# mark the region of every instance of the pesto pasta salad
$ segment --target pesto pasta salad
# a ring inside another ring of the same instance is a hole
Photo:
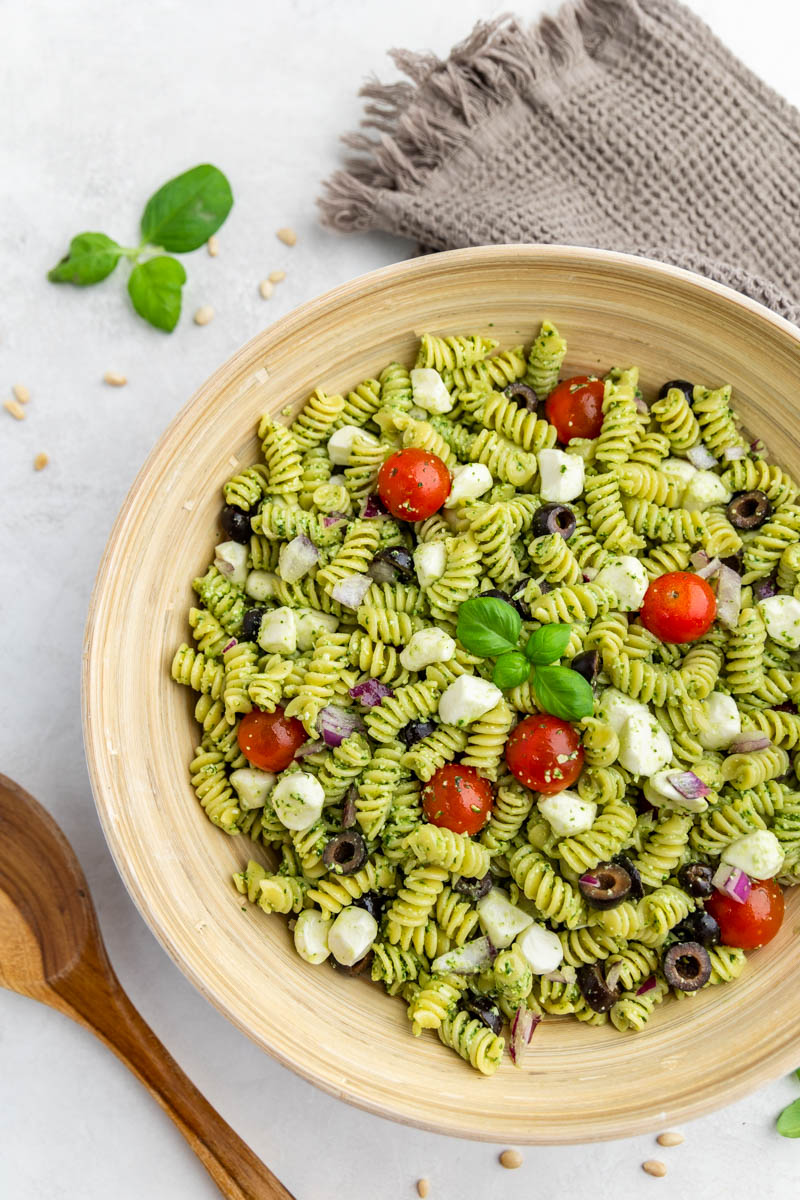
[[[729,388],[673,379],[646,400],[632,366],[560,380],[567,343],[546,321],[529,346],[503,350],[484,336],[422,336],[415,366],[394,362],[344,396],[316,389],[291,425],[263,416],[258,431],[264,458],[226,482],[214,561],[192,585],[198,599],[187,615],[192,637],[174,654],[172,677],[195,691],[199,742],[189,769],[198,800],[214,825],[253,844],[249,863],[232,880],[241,895],[266,913],[286,914],[298,954],[314,968],[366,976],[405,1003],[412,1034],[431,1032],[481,1073],[493,1074],[506,1052],[518,1064],[539,1021],[564,1016],[624,1032],[641,1030],[657,1005],[736,980],[751,950],[775,937],[783,917],[783,887],[800,881],[800,509],[797,484],[738,428]]]

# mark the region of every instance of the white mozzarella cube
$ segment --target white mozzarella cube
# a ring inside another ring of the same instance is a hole
[[[450,635],[437,628],[426,628],[413,634],[408,644],[399,655],[401,665],[407,670],[419,671],[434,663],[449,661],[455,654],[456,642]]]
[[[328,945],[336,961],[345,966],[351,966],[360,961],[370,949],[378,934],[378,926],[374,916],[364,909],[354,905],[350,905],[342,910],[332,923],[328,935]]]
[[[638,611],[641,607],[650,582],[648,575],[641,561],[633,556],[624,555],[609,562],[595,576],[594,582],[608,588],[615,593],[618,602],[615,607],[622,611]]]
[[[692,477],[682,498],[682,507],[690,511],[703,511],[714,505],[727,504],[731,497],[731,493],[727,490],[719,477],[711,471],[703,470],[698,470]]]
[[[502,698],[502,691],[492,683],[479,677],[462,675],[446,688],[440,699],[438,711],[440,718],[444,723],[462,727],[471,723],[491,710]]]
[[[252,570],[248,573],[245,585],[245,593],[254,600],[262,601],[271,598],[277,594],[277,574],[262,570]]]
[[[448,391],[439,372],[432,368],[415,368],[410,371],[410,377],[414,403],[427,413],[440,414],[447,413],[453,408],[454,400]]]
[[[660,463],[658,469],[664,474],[674,479],[679,479],[686,487],[690,483],[694,475],[698,474],[698,470],[689,460],[671,457],[668,457]]]
[[[777,595],[760,600],[757,605],[764,620],[769,637],[779,644],[792,649],[800,648],[800,599],[786,595]]]
[[[543,501],[564,503],[578,498],[583,492],[585,471],[583,458],[557,449],[543,449],[537,454],[540,476],[540,493]]]
[[[293,610],[295,618],[297,649],[304,651],[312,649],[320,633],[325,632],[336,632],[339,622],[337,618],[331,614],[323,613],[310,609],[302,608]]]
[[[612,686],[604,690],[600,698],[597,713],[598,717],[603,720],[613,728],[615,732],[619,735],[625,722],[633,715],[648,716],[649,710],[646,705],[630,697]]]
[[[327,447],[328,455],[332,463],[339,466],[345,466],[349,464],[355,438],[363,438],[377,446],[379,441],[359,427],[352,425],[344,425],[335,431],[328,440]]]
[[[443,542],[432,542],[418,544],[413,553],[414,566],[420,586],[424,588],[428,587],[444,574],[446,562],[446,550]]]
[[[704,812],[708,807],[708,800],[703,797],[692,799],[685,797],[670,781],[669,776],[678,773],[676,768],[671,768],[664,770],[658,771],[644,782],[643,791],[645,798],[656,807],[663,807],[671,809],[679,809],[695,813]]]
[[[234,541],[227,541],[216,545],[214,565],[231,583],[239,587],[244,586],[248,576],[247,560],[248,554],[248,546]]]
[[[697,740],[704,749],[714,750],[727,748],[741,731],[741,717],[736,700],[731,696],[713,691],[703,703],[703,710],[708,722],[707,727],[697,734]]]
[[[265,651],[271,653],[291,654],[295,652],[297,639],[296,630],[296,624],[293,610],[287,607],[281,607],[265,613],[261,621],[258,636],[258,645]]]
[[[320,817],[325,799],[325,793],[323,787],[313,775],[302,771],[294,771],[282,776],[273,789],[271,799],[277,817],[286,828],[297,831],[305,831]]]
[[[563,960],[563,947],[557,934],[538,923],[534,923],[518,938],[516,945],[528,963],[533,973],[539,975],[548,974],[558,968]]]
[[[236,791],[241,807],[245,809],[251,809],[263,807],[276,782],[277,776],[272,773],[249,767],[235,770],[230,777],[230,782]]]
[[[453,480],[450,493],[444,504],[445,509],[452,508],[461,503],[474,500],[485,494],[493,485],[493,478],[488,467],[480,463],[474,463],[455,468],[453,472]]]
[[[558,793],[540,798],[538,805],[539,810],[546,819],[556,837],[565,837],[586,832],[592,828],[597,812],[597,803],[585,801],[574,791],[566,789]]]
[[[320,965],[330,956],[330,949],[328,943],[329,933],[332,922],[324,918],[321,912],[315,909],[306,909],[298,915],[294,930],[294,942],[296,951],[301,958],[312,965]]]
[[[784,859],[784,852],[775,834],[768,830],[757,830],[735,840],[727,846],[720,856],[722,861],[743,871],[753,879],[768,879],[778,874],[782,867]]]
[[[277,571],[282,580],[288,583],[294,583],[305,575],[319,561],[319,551],[307,536],[299,535],[281,546]]]
[[[673,756],[670,738],[651,714],[644,715],[636,713],[628,718],[619,734],[620,747],[619,761],[624,768],[635,774],[648,777],[670,764]]]
[[[517,936],[533,923],[534,918],[511,903],[506,892],[502,889],[494,887],[476,903],[481,927],[498,950],[510,946]]]

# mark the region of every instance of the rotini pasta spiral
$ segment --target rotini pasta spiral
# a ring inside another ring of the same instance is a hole
[[[422,334],[416,365],[425,368],[433,368],[439,371],[470,367],[487,356],[497,345],[496,340],[477,335],[440,337],[426,333]]]
[[[214,701],[222,695],[225,673],[223,665],[218,661],[208,659],[202,652],[196,651],[184,643],[177,650],[171,663],[171,675],[175,681],[190,687],[195,691],[209,694]]]
[[[579,892],[569,882],[558,875],[552,863],[542,854],[529,845],[520,845],[508,859],[511,876],[526,898],[532,902],[542,917],[574,928],[585,919],[585,906]]]
[[[561,859],[568,869],[581,873],[594,867],[600,862],[609,860],[622,849],[636,825],[636,812],[631,805],[615,799],[605,805],[589,831],[566,838],[559,843],[558,850]]]
[[[462,753],[467,743],[467,733],[454,725],[440,724],[426,737],[419,741],[403,755],[401,761],[404,766],[409,768],[422,782],[427,782],[440,767]]]
[[[673,450],[679,452],[686,451],[700,439],[700,426],[692,410],[682,389],[674,387],[669,389],[665,397],[654,402],[650,410],[652,415],[668,439]]]
[[[496,706],[472,724],[466,742],[465,750],[461,760],[464,765],[474,767],[483,778],[495,780],[502,760],[508,734],[514,721],[514,714],[504,699],[500,699]]]
[[[306,401],[301,411],[292,424],[291,432],[300,451],[308,451],[329,437],[337,420],[345,406],[344,398],[338,394],[329,394],[317,387]]]
[[[489,869],[490,855],[485,847],[465,836],[445,828],[431,825],[424,825],[411,833],[406,839],[406,848],[421,862],[444,868],[455,873],[472,877],[483,877]]]
[[[266,489],[268,478],[268,471],[266,466],[262,464],[255,464],[232,478],[223,486],[223,493],[227,504],[231,504],[247,512],[256,505],[263,495]]]
[[[549,321],[544,321],[531,346],[529,353],[525,381],[534,391],[540,400],[546,397],[556,385],[560,369],[566,354],[566,343],[557,330]]]
[[[469,1014],[460,1010],[455,1016],[448,1015],[443,1021],[437,1032],[442,1043],[451,1048],[483,1075],[490,1076],[498,1069],[504,1053],[505,1043],[503,1038],[497,1035],[477,1018],[470,1018]]]

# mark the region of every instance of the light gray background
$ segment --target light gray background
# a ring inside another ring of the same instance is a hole
[[[162,951],[134,908],[117,876],[97,822],[86,773],[80,728],[79,675],[84,620],[96,567],[118,507],[153,442],[199,384],[246,339],[293,307],[341,281],[409,254],[408,244],[386,237],[340,239],[317,228],[314,201],[320,179],[337,164],[337,137],[359,119],[356,89],[367,72],[392,72],[384,51],[395,44],[444,51],[480,18],[505,9],[486,0],[326,0],[137,0],[5,0],[2,12],[0,165],[3,302],[0,311],[0,401],[21,381],[34,395],[23,424],[0,411],[2,665],[0,767],[35,794],[60,821],[86,869],[112,959],[135,1004],[212,1103],[302,1200],[342,1194],[357,1200],[411,1197],[418,1176],[431,1178],[431,1200],[588,1195],[619,1200],[656,1192],[723,1197],[748,1189],[763,1197],[792,1194],[800,1163],[800,1146],[773,1133],[774,1116],[800,1089],[785,1078],[733,1107],[688,1126],[685,1146],[660,1152],[651,1136],[604,1145],[526,1150],[523,1170],[506,1173],[497,1164],[497,1147],[456,1141],[390,1124],[334,1101],[271,1061],[201,998]],[[0,1196],[129,1200],[216,1196],[216,1190],[173,1128],[137,1082],[90,1035],[28,1000],[0,992]],[[201,160],[219,164],[231,178],[237,200],[213,260],[202,249],[188,259],[184,318],[171,338],[149,328],[131,314],[123,271],[95,289],[54,288],[44,278],[74,233],[94,228],[133,243],[142,202],[162,181]],[[800,101],[796,49],[800,20],[787,1],[691,0],[695,8],[751,67],[796,104]],[[288,275],[268,303],[258,297],[258,280],[280,265]],[[656,1153],[670,1164],[666,1181],[643,1176],[639,1164]],[[214,323],[198,329],[189,318],[205,302],[217,309]],[[126,372],[130,384],[119,391],[101,383],[107,368]],[[298,245],[288,250],[273,235],[285,223],[298,229]],[[31,461],[40,449],[51,454],[51,466],[35,475]],[[517,10],[530,19],[546,6],[525,0]],[[609,1093],[626,1082],[609,1079]]]

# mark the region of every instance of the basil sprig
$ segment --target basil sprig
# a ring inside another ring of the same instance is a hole
[[[221,227],[232,207],[233,197],[228,179],[217,167],[205,163],[181,174],[160,187],[148,201],[141,219],[141,241],[137,247],[124,247],[103,233],[89,232],[79,234],[72,239],[68,252],[48,274],[49,281],[84,287],[99,283],[113,272],[122,257],[132,263],[128,290],[135,312],[157,328],[171,333],[181,316],[182,288],[187,275],[181,263],[169,254],[151,254],[156,248],[183,254],[196,249]]]
[[[571,629],[570,624],[558,623],[544,625],[532,632],[521,653],[518,647],[522,626],[521,616],[513,606],[498,598],[478,596],[466,601],[460,606],[457,624],[457,638],[469,652],[482,657],[496,657],[492,680],[500,689],[509,689],[520,685],[530,678],[536,701],[544,711],[565,720],[578,720],[593,713],[594,693],[586,679],[575,671],[557,664],[569,644]]]

